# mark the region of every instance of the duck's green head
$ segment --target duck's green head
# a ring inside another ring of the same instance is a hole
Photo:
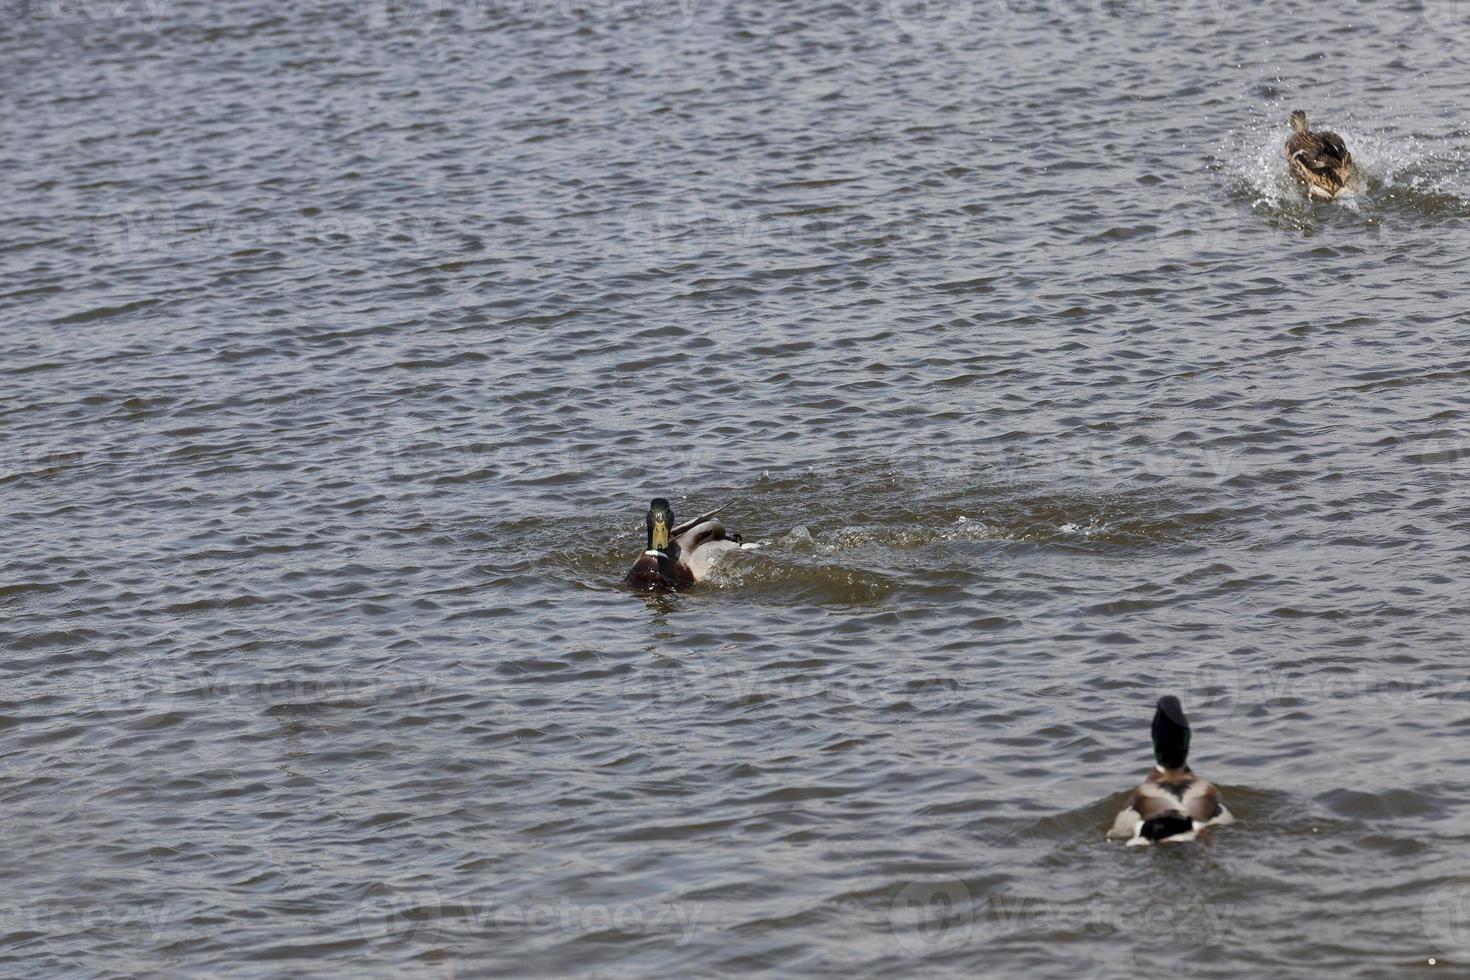
[[[651,500],[646,520],[648,536],[647,550],[668,552],[670,543],[670,532],[674,524],[674,516],[669,502],[662,497]]]
[[[1158,700],[1152,727],[1152,735],[1156,762],[1163,770],[1179,770],[1186,766],[1191,734],[1191,729],[1179,699],[1173,696],[1164,696]]]
[[[1290,122],[1293,129],[1296,133],[1303,133],[1307,132],[1308,126],[1307,116],[1304,111],[1299,109],[1293,111],[1290,116]]]

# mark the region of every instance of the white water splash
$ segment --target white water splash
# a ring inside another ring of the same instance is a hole
[[[1312,117],[1312,126],[1339,132],[1351,152],[1359,173],[1346,191],[1331,204],[1361,213],[1399,204],[1424,213],[1448,216],[1470,214],[1470,168],[1466,168],[1466,147],[1457,143],[1391,131],[1392,123],[1360,120],[1350,113],[1339,115],[1324,114]],[[1283,106],[1224,136],[1217,149],[1228,184],[1235,192],[1248,195],[1255,206],[1290,215],[1308,212],[1313,205],[1290,172],[1282,149],[1290,131],[1286,121],[1289,110]]]

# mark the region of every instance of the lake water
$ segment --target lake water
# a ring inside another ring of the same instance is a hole
[[[768,2],[509,0],[275,4],[257,0],[16,0],[0,23],[6,109],[0,117],[0,480],[5,548],[0,564],[0,972],[13,976],[1019,976],[1462,975],[1470,965],[1470,669],[1465,658],[1470,517],[1470,235],[1470,7],[1445,0],[1323,8],[1201,0]],[[1180,695],[1194,724],[1192,760],[1240,819],[1207,844],[1124,849],[1103,837],[1151,761],[1148,721],[1160,693]],[[683,518],[725,502],[728,526],[763,544],[677,596],[620,590],[656,494]],[[1343,134],[1364,175],[1350,199],[1311,205],[1288,180],[1280,149],[1293,107]]]

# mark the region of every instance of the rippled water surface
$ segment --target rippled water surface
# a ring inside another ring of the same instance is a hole
[[[1454,3],[1303,5],[1028,2],[755,3],[647,0],[272,4],[257,0],[17,0],[0,23],[6,109],[0,117],[0,493],[6,549],[0,559],[0,973],[78,976],[902,975],[1391,977],[1470,969],[1470,722],[1467,634],[1470,135],[1460,116],[1470,78],[1470,13]],[[1194,720],[1193,761],[1240,818],[1206,844],[1126,849],[1103,840],[1114,813],[1149,766],[1152,704],[1178,693]],[[682,518],[725,502],[729,527],[760,543],[679,595],[631,595],[617,581],[643,543],[643,508],[662,493]],[[1363,172],[1354,194],[1330,205],[1303,200],[1279,153],[1295,107],[1343,133]]]

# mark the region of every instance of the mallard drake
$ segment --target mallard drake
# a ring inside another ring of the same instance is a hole
[[[1301,110],[1291,112],[1290,121],[1294,132],[1285,145],[1285,154],[1295,175],[1305,186],[1312,197],[1331,200],[1346,187],[1354,172],[1353,160],[1339,134],[1328,131],[1309,131],[1306,113]]]
[[[1152,726],[1152,735],[1156,765],[1144,782],[1135,789],[1127,807],[1117,816],[1108,838],[1125,840],[1129,845],[1145,845],[1153,842],[1193,840],[1199,832],[1210,826],[1233,822],[1233,817],[1220,801],[1216,787],[1192,772],[1187,764],[1191,730],[1179,698],[1165,695],[1158,700]]]
[[[727,551],[740,549],[743,545],[739,534],[728,534],[723,524],[714,518],[725,506],[718,508],[676,526],[672,509],[666,498],[656,498],[651,501],[646,517],[647,535],[646,549],[638,558],[623,580],[625,584],[644,587],[658,586],[675,587],[698,582],[707,575],[716,556]]]

